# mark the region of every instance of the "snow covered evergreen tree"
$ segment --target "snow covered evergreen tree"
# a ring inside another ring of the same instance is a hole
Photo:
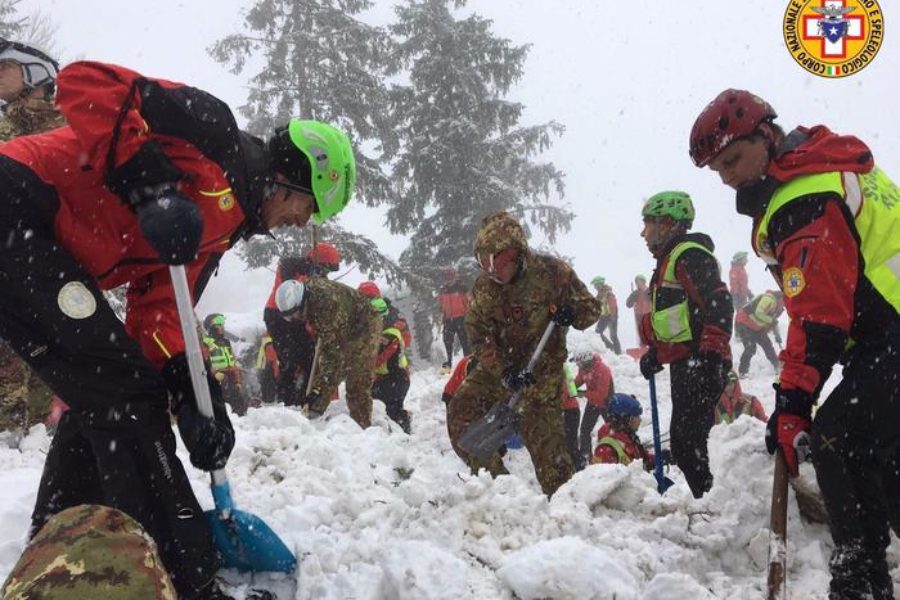
[[[524,105],[505,99],[511,88],[521,77],[529,46],[517,46],[491,32],[492,21],[476,15],[458,19],[452,10],[464,7],[466,0],[405,0],[396,10],[399,20],[390,27],[398,45],[392,73],[408,71],[410,83],[393,87],[392,96],[402,143],[393,178],[403,185],[398,199],[388,209],[388,224],[394,233],[412,233],[411,243],[401,256],[400,263],[438,282],[443,269],[460,265],[461,259],[469,256],[482,216],[504,208],[520,218],[525,226],[536,226],[553,242],[557,233],[569,228],[573,214],[552,201],[564,193],[563,174],[551,163],[536,162],[535,157],[550,146],[553,137],[563,132],[563,126],[553,121],[538,125],[520,125]]]
[[[388,93],[384,80],[385,65],[392,41],[386,31],[359,20],[356,16],[371,6],[370,0],[257,0],[245,15],[245,32],[229,35],[212,46],[210,52],[217,61],[231,65],[234,72],[240,72],[262,59],[263,63],[251,79],[247,104],[238,109],[248,120],[248,130],[260,136],[268,136],[275,127],[296,116],[330,122],[348,132],[354,145],[357,161],[358,185],[353,200],[373,206],[390,201],[393,190],[385,168],[398,145],[390,115]],[[384,272],[392,280],[407,276],[400,267],[377,251],[377,245],[366,237],[353,234],[331,222],[321,228],[321,239],[337,244],[345,259],[353,260],[365,272]],[[270,265],[273,258],[283,253],[300,253],[311,245],[310,232],[284,235],[278,242],[270,239],[254,239],[239,250],[250,266]]]
[[[23,31],[26,24],[27,18],[18,15],[18,5],[21,0],[0,0],[0,38],[12,40],[16,40]]]

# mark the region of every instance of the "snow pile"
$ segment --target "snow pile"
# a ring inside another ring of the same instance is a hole
[[[758,598],[764,595],[768,545],[768,519],[773,461],[763,446],[764,424],[748,417],[714,428],[710,440],[711,466],[716,479],[712,491],[699,501],[694,499],[674,466],[667,475],[677,482],[663,497],[657,493],[655,480],[636,463],[627,467],[595,465],[578,474],[549,501],[540,493],[526,450],[511,451],[506,460],[512,475],[492,480],[485,472],[473,477],[450,449],[440,394],[446,379],[430,364],[414,372],[407,408],[415,415],[411,437],[385,417],[383,404],[375,403],[374,427],[362,432],[348,416],[344,401],[333,403],[323,419],[310,421],[295,410],[275,405],[252,410],[243,418],[233,417],[239,440],[227,468],[238,507],[263,517],[295,552],[300,563],[295,599],[421,599],[604,598],[656,600],[675,598]],[[4,578],[21,551],[48,441],[42,426],[37,426],[16,450],[0,449],[0,578]],[[826,598],[830,538],[824,526],[804,523],[791,500],[788,529],[790,598]],[[649,442],[649,404],[636,362],[601,351],[616,376],[616,390],[637,394],[646,408],[642,438]],[[771,372],[760,361],[743,384],[771,410]],[[662,373],[657,385],[664,432],[671,414],[667,377]],[[206,474],[191,470],[192,482],[203,507],[212,508]],[[599,349],[596,336],[572,332],[571,349]],[[897,543],[890,548],[891,568],[897,568]],[[249,585],[229,588],[240,598]]]

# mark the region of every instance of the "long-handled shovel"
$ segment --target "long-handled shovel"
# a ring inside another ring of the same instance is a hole
[[[496,403],[485,416],[471,424],[460,437],[458,443],[465,452],[480,460],[485,460],[493,456],[506,441],[514,434],[518,432],[520,416],[515,409],[525,389],[520,389],[514,393],[507,403]],[[556,324],[551,319],[526,367],[526,371],[531,371],[534,367],[555,328]]]
[[[236,509],[231,496],[229,483],[225,471],[221,469],[211,472],[211,488],[216,508],[205,513],[210,523],[216,546],[222,556],[225,568],[234,568],[240,571],[292,573],[296,565],[296,558],[269,526],[255,515]],[[193,388],[200,414],[213,419],[213,408],[204,368],[199,341],[193,316],[191,297],[184,266],[170,266],[170,273],[173,284],[180,322],[185,341],[186,352]]]
[[[663,462],[661,452],[661,448],[659,420],[656,395],[655,376],[651,376],[649,381],[654,449],[655,454],[654,475],[658,485],[658,491],[662,496],[669,487],[675,484],[673,481],[664,475],[663,470]]]
[[[786,538],[788,487],[788,474],[783,452],[779,447],[776,454],[770,517],[769,568],[768,567],[767,600],[782,600],[787,598],[785,580],[787,569]]]

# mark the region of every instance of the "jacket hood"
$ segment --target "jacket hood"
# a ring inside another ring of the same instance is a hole
[[[245,132],[241,131],[239,135],[239,140],[246,168],[245,179],[246,193],[236,195],[239,203],[246,217],[246,223],[241,235],[244,240],[256,235],[269,233],[262,219],[262,210],[263,202],[270,192],[274,179],[270,167],[271,161],[264,142],[260,139]]]
[[[658,258],[663,258],[668,257],[672,250],[679,244],[683,242],[692,242],[697,243],[707,248],[710,252],[714,252],[715,246],[709,235],[701,232],[692,232],[677,236],[671,240],[664,246]]]

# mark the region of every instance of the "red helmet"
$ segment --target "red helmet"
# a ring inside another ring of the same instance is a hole
[[[693,125],[690,136],[690,156],[697,167],[704,167],[731,142],[749,135],[754,132],[760,123],[767,122],[777,118],[777,114],[770,104],[756,95],[744,90],[728,89],[719,94],[700,114]]]
[[[336,247],[331,244],[323,242],[318,244],[308,252],[307,259],[313,262],[327,267],[333,270],[338,270],[341,261],[341,257]]]
[[[379,288],[375,282],[371,281],[365,281],[360,283],[358,287],[358,291],[364,296],[372,299],[381,297],[381,293]]]

